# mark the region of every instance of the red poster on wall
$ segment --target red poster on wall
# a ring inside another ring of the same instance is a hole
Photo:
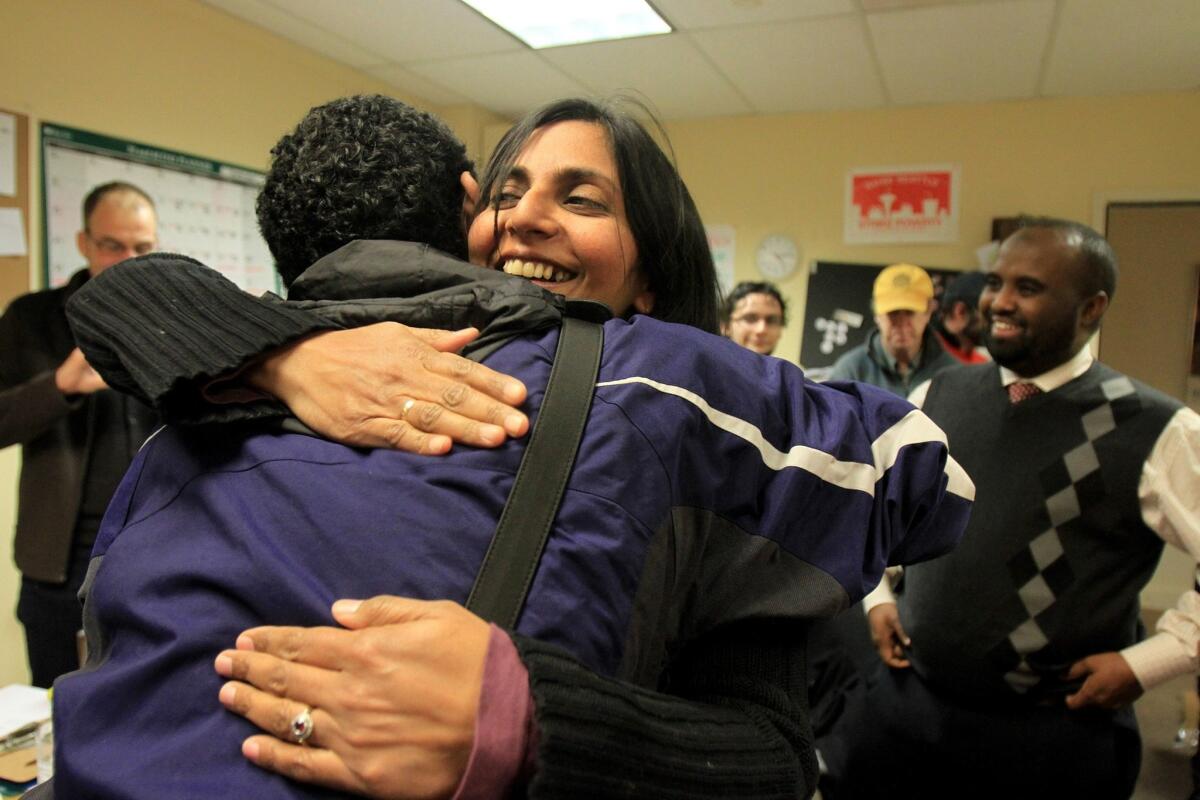
[[[951,242],[958,239],[959,205],[959,168],[955,165],[926,165],[928,166],[863,168],[850,170],[847,176],[844,235],[846,243]]]

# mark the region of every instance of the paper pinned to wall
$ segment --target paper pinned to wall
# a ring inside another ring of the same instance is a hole
[[[7,208],[0,208],[0,256],[24,256],[28,253],[22,213],[20,208]]]
[[[736,240],[735,229],[730,225],[705,225],[709,245],[713,258],[720,290],[722,296],[728,294],[734,286],[734,263],[736,248]]]
[[[4,112],[0,112],[0,196],[11,197],[16,197],[17,152],[16,143],[16,118],[11,114]]]

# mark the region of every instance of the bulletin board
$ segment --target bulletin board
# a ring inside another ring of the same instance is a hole
[[[28,254],[30,197],[29,164],[29,122],[27,116],[11,111],[0,109],[0,226],[4,226],[0,232],[0,310],[6,307],[10,301],[30,290],[30,263]]]
[[[886,264],[843,263],[816,261],[811,268],[805,310],[800,362],[812,376],[818,377],[844,353],[864,342],[875,326],[871,303],[874,281]],[[961,269],[925,268],[934,283],[935,297],[940,297],[943,288]]]
[[[264,177],[261,172],[179,152],[51,123],[41,124],[45,274],[47,286],[62,286],[83,264],[76,245],[76,234],[82,227],[81,208],[86,194],[95,186],[113,180],[130,182],[145,191],[154,201],[158,215],[159,251],[185,254],[217,270],[244,289],[256,294],[280,289],[269,250],[259,234],[254,205]]]

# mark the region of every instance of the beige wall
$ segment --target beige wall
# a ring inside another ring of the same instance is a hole
[[[758,277],[752,259],[760,240],[769,233],[788,233],[801,244],[802,258],[882,263],[902,260],[937,267],[974,267],[974,249],[989,238],[991,218],[1026,211],[1091,221],[1093,193],[1119,189],[1200,188],[1200,148],[1194,143],[1200,120],[1200,92],[1151,95],[1045,100],[929,108],[732,118],[674,123],[667,125],[681,170],[707,223],[734,225],[737,239],[736,269],[738,280]],[[961,166],[962,190],[960,241],[944,245],[846,245],[841,241],[845,174],[851,167],[955,162]],[[803,270],[782,286],[797,313],[803,309],[808,274]],[[801,314],[796,313],[778,354],[793,360],[799,356]]]
[[[0,450],[0,686],[16,683],[27,683],[29,679],[22,629],[15,616],[19,584],[19,579],[12,560],[12,533],[15,523],[16,497],[16,485],[20,456],[19,447],[11,447]]]
[[[387,92],[387,85],[256,29],[199,2],[175,0],[123,0],[43,2],[36,0],[7,0],[0,8],[0,26],[9,33],[0,54],[0,104],[40,118],[254,167],[264,168],[272,142],[314,104],[349,92]]]

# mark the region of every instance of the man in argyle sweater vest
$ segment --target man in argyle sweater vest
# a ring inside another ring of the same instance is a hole
[[[1130,704],[1148,687],[1197,668],[1200,596],[1191,591],[1160,621],[1157,634],[1139,643],[1139,594],[1156,567],[1165,540],[1200,558],[1200,416],[1174,400],[1093,360],[1088,345],[1116,289],[1116,259],[1104,238],[1084,225],[1052,219],[1032,219],[1004,243],[979,301],[993,363],[948,370],[915,391],[912,399],[947,432],[952,452],[977,484],[976,504],[962,544],[949,555],[907,569],[894,595],[886,582],[864,601],[881,661],[823,749],[832,776],[831,799],[885,797],[1130,797],[1140,764],[1140,742]]]

